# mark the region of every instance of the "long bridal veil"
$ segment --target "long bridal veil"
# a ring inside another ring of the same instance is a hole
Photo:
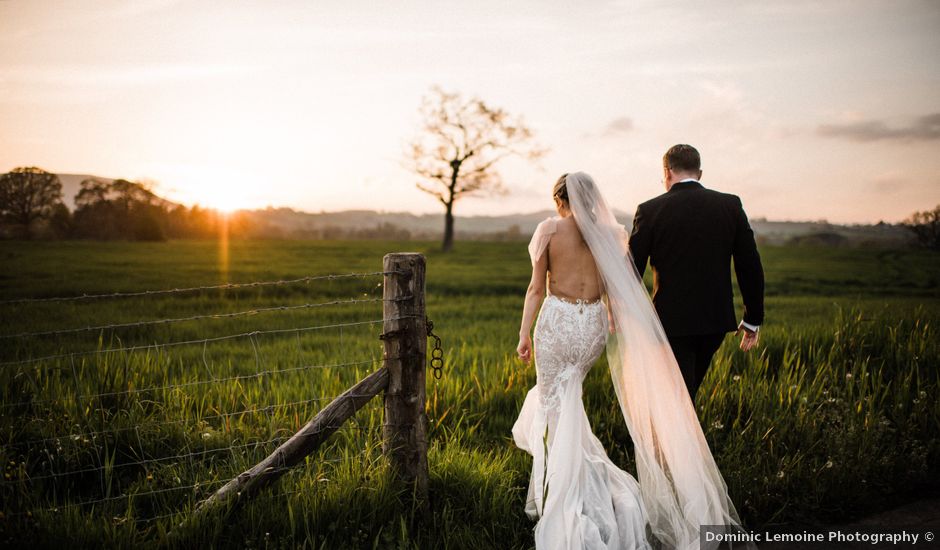
[[[616,220],[590,175],[581,172],[566,175],[566,185],[571,211],[584,239],[591,251],[605,285],[615,328],[608,341],[607,354],[612,379],[620,406],[634,444],[638,480],[652,531],[668,548],[687,549],[698,548],[701,525],[726,525],[726,539],[735,540],[733,533],[743,533],[738,515],[727,493],[727,488],[710,451],[676,361],[658,317],[630,254],[626,229]],[[700,548],[714,548],[719,543],[703,540]],[[754,548],[754,544],[745,542],[734,548]]]

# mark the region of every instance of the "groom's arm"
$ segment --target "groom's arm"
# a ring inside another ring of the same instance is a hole
[[[651,235],[642,210],[642,205],[639,205],[633,219],[633,226],[629,241],[629,247],[638,272],[641,279],[644,275],[650,252]]]
[[[764,311],[764,274],[760,257],[749,221],[739,198],[735,196],[735,205],[736,227],[734,243],[732,251],[736,276],[744,304],[744,311],[743,322],[753,326],[758,326],[763,323]]]

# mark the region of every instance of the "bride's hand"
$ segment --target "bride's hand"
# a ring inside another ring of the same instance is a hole
[[[531,360],[532,350],[532,345],[531,338],[527,335],[520,337],[519,343],[516,349],[518,356],[523,362],[527,363]]]

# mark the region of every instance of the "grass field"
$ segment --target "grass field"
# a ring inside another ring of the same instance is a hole
[[[379,275],[288,284],[92,300],[0,303],[0,336],[0,371],[1,543],[39,546],[160,544],[201,498],[266,455],[331,399],[379,365],[382,307]],[[143,243],[0,242],[0,300],[149,290],[380,271],[384,253],[416,250],[428,256],[428,313],[445,348],[445,377],[428,382],[432,513],[418,522],[398,488],[390,484],[380,447],[381,401],[374,400],[310,459],[258,499],[228,516],[197,524],[180,542],[201,547],[412,548],[530,548],[532,525],[522,512],[531,459],[511,443],[510,428],[536,373],[513,358],[529,266],[524,243],[459,243],[454,254],[442,255],[433,243],[286,241],[234,241],[224,255],[216,242]],[[922,251],[764,247],[761,251],[767,275],[767,315],[759,354],[744,355],[727,338],[696,400],[704,431],[744,522],[753,527],[798,520],[823,522],[845,519],[926,493],[940,474],[940,338],[940,255]],[[633,472],[629,439],[602,358],[587,380],[584,399],[593,427],[614,461]],[[313,306],[224,317],[31,336],[21,334],[305,305]],[[84,354],[29,363],[17,362],[66,352]],[[325,306],[315,304],[352,299],[358,302]],[[169,342],[196,342],[174,346],[146,347]],[[236,333],[247,336],[204,341]]]

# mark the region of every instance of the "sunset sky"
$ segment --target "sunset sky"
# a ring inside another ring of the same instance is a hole
[[[181,202],[227,207],[285,206],[310,211],[364,208],[390,211],[439,212],[439,203],[417,190],[404,164],[404,149],[419,127],[418,106],[432,85],[480,98],[523,117],[549,153],[539,163],[507,162],[502,173],[512,193],[500,198],[469,199],[457,205],[457,215],[527,212],[551,207],[550,188],[559,173],[578,170],[591,172],[615,207],[632,213],[637,203],[661,193],[661,154],[674,143],[692,143],[703,153],[704,185],[740,195],[750,217],[843,222],[897,221],[940,203],[940,2],[933,0],[736,1],[732,2],[611,1],[607,2],[505,1],[442,2],[98,0],[94,1],[0,0],[0,171],[34,165],[52,171],[155,181],[157,191]]]

